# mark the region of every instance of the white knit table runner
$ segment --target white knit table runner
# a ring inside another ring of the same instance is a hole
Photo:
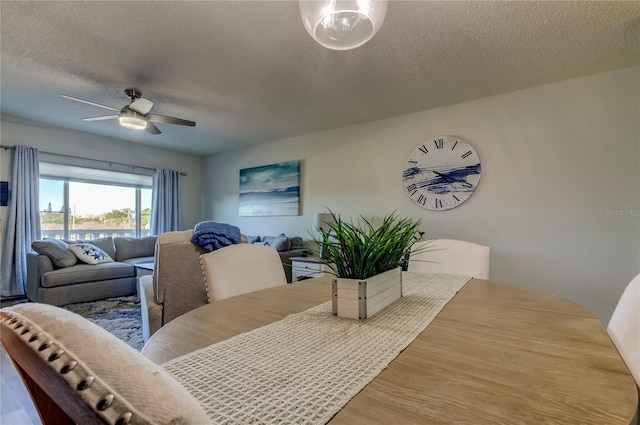
[[[421,333],[446,304],[471,278],[460,276],[403,272],[403,297],[367,320],[361,321],[332,316],[331,301],[287,317],[282,320],[234,337],[167,362],[162,366],[175,378],[202,404],[213,424],[324,424],[383,370]]]

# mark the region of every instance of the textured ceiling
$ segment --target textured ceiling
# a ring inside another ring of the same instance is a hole
[[[6,1],[0,2],[0,104],[2,113],[78,130],[199,154],[207,154],[317,131],[381,119],[575,77],[640,64],[640,2],[537,2],[391,1],[383,26],[373,40],[356,50],[339,52],[325,49],[313,41],[302,26],[297,1],[120,2],[102,1],[60,2]],[[155,135],[123,129],[115,121],[83,122],[80,118],[109,114],[106,110],[60,98],[61,93],[120,108],[129,102],[122,90],[134,86],[156,105],[152,112],[197,121],[196,128],[157,124],[163,134]]]

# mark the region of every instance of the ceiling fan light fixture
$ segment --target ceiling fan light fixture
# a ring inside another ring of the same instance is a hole
[[[192,121],[174,117],[149,113],[154,105],[149,99],[142,98],[142,94],[139,90],[133,89],[126,89],[125,93],[131,100],[130,104],[123,107],[119,110],[120,114],[107,115],[85,118],[81,119],[84,121],[99,121],[115,119],[117,118],[120,125],[125,128],[135,130],[145,130],[151,134],[157,135],[162,133],[153,122],[159,122],[177,125],[194,127],[196,123]],[[71,100],[110,110],[118,112],[118,109],[98,103],[67,95],[61,94],[61,97]]]
[[[147,125],[146,119],[142,117],[134,111],[128,111],[126,114],[122,112],[118,119],[121,126],[128,129],[137,130],[142,130],[146,129]]]
[[[334,50],[348,50],[356,48],[366,43],[378,32],[385,18],[388,4],[388,0],[300,0],[300,12],[304,26],[313,39],[324,47]]]

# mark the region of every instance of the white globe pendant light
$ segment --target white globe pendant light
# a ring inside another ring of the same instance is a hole
[[[348,50],[356,48],[366,43],[377,33],[386,15],[388,0],[300,0],[300,13],[305,27],[313,39],[323,46],[333,50]]]

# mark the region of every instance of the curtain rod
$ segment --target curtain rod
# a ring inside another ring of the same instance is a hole
[[[155,171],[155,168],[146,167],[122,163],[111,161],[98,160],[94,159],[75,156],[65,154],[61,154],[57,153],[39,150],[37,151],[41,152],[45,154],[76,159],[86,160],[93,161],[102,162],[102,163],[119,165],[128,167],[137,168]],[[15,149],[15,146],[0,145],[0,148],[7,150],[8,149]],[[180,175],[187,176],[187,173],[180,171]]]

